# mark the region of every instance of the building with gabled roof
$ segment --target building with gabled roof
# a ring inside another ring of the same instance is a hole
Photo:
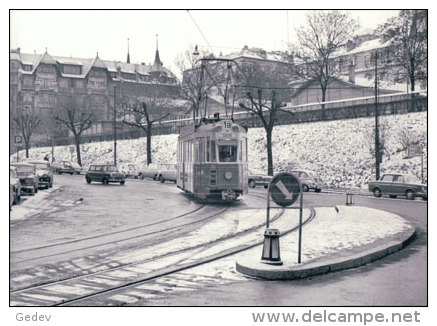
[[[74,98],[84,98],[88,109],[93,112],[97,121],[108,121],[112,120],[114,108],[114,86],[119,97],[123,91],[133,96],[143,96],[151,89],[161,97],[177,98],[179,93],[179,82],[175,74],[163,65],[159,57],[159,50],[156,48],[155,62],[151,65],[126,62],[101,59],[97,53],[95,57],[89,59],[51,55],[47,50],[42,54],[32,53],[23,53],[18,49],[10,49],[10,120],[24,110],[30,110],[41,119],[42,123],[32,138],[36,141],[40,138],[47,138],[42,132],[56,129],[54,118],[61,102],[60,98],[64,96],[70,96]],[[15,134],[14,127],[11,123],[11,140]]]

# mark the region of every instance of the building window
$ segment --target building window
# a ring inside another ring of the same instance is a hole
[[[23,86],[28,87],[32,87],[34,82],[33,83],[33,78],[30,76],[23,76]]]
[[[63,65],[62,68],[63,73],[68,74],[76,75],[80,75],[81,73],[81,66],[69,65]]]
[[[26,71],[32,71],[32,67],[34,66],[25,64],[24,66],[23,64],[23,70]]]
[[[53,67],[47,65],[43,65],[40,67],[40,71],[44,73],[53,73],[54,71]]]

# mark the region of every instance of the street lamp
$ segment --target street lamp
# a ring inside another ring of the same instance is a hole
[[[114,139],[114,166],[118,165],[117,164],[117,141],[116,122],[116,85],[114,85],[114,104],[113,117],[113,121]]]

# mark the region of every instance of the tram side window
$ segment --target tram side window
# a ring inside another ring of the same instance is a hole
[[[211,140],[211,145],[210,149],[211,153],[211,157],[210,161],[212,162],[216,162],[216,144],[215,140]]]
[[[219,145],[219,161],[222,162],[237,162],[237,148],[239,148],[235,145]]]
[[[198,161],[199,163],[203,163],[205,160],[205,138],[201,138],[197,141],[199,141],[198,150]]]

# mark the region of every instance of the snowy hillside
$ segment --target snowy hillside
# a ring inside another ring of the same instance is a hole
[[[373,145],[374,141],[371,137],[374,126],[374,117],[356,119],[310,123],[275,127],[273,134],[274,173],[296,168],[318,171],[323,180],[331,187],[340,187],[367,188],[367,183],[374,175],[374,162],[370,149]],[[405,159],[406,154],[402,149],[400,133],[408,134],[410,139],[419,140],[425,149],[424,164],[426,179],[427,152],[427,112],[380,117],[381,132],[385,135],[386,149],[381,166],[381,172],[388,171],[410,173],[420,177],[421,171],[421,157]],[[266,173],[267,169],[267,161],[264,129],[260,128],[249,129],[249,161],[251,170]],[[146,165],[146,138],[132,140],[117,140],[117,155],[119,164],[132,163],[142,166]],[[82,164],[86,168],[93,163],[113,163],[113,141],[107,141],[98,143],[81,144]],[[177,135],[163,135],[152,137],[152,158],[154,163],[176,163],[176,151]],[[56,161],[76,159],[75,154],[71,154],[69,146],[55,147],[54,154]],[[45,155],[51,153],[51,147],[30,149],[30,157],[42,159]],[[11,160],[15,160],[17,156],[11,156]],[[25,155],[22,150],[19,156]]]

